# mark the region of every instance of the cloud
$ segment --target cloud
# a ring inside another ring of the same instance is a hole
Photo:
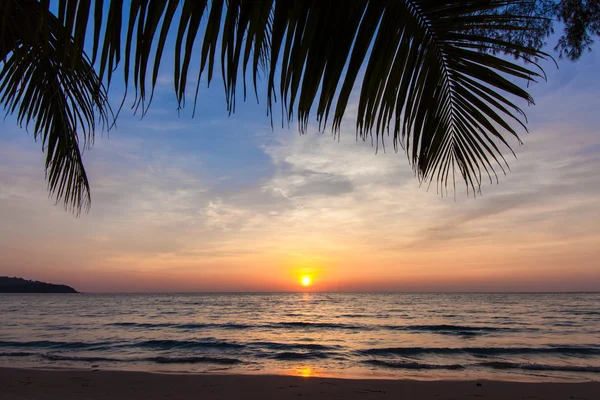
[[[451,244],[452,239],[465,238],[469,233],[477,237],[494,237],[503,236],[502,232],[508,232],[519,240],[520,236],[528,234],[519,228],[525,225],[529,231],[536,231],[551,221],[562,228],[553,230],[552,234],[559,237],[565,231],[571,231],[575,221],[583,214],[587,214],[591,221],[578,221],[577,225],[580,229],[584,226],[590,234],[596,230],[591,222],[598,221],[589,207],[590,203],[600,202],[600,177],[595,173],[600,167],[600,158],[598,154],[588,149],[585,144],[597,140],[597,134],[578,126],[577,141],[566,140],[559,127],[547,125],[539,128],[531,134],[533,140],[519,153],[519,161],[513,164],[513,170],[503,180],[498,187],[488,188],[488,193],[461,210],[458,214],[446,218],[441,222],[426,229],[412,245],[417,246],[438,246],[442,243]]]
[[[413,290],[442,287],[445,278],[449,288],[465,288],[502,278],[505,286],[513,281],[535,282],[535,274],[543,270],[559,281],[591,276],[596,261],[593,254],[600,236],[600,218],[596,210],[600,200],[600,139],[596,114],[589,113],[600,105],[595,96],[598,84],[580,89],[581,79],[575,78],[555,89],[538,92],[538,106],[530,111],[531,133],[523,137],[525,145],[515,149],[519,160],[509,160],[512,170],[495,185],[484,185],[482,195],[474,199],[458,189],[456,199],[443,197],[418,184],[404,154],[391,151],[376,153],[371,144],[355,140],[351,108],[338,140],[313,132],[303,137],[290,130],[272,132],[270,126],[236,116],[222,125],[217,119],[184,122],[160,112],[141,123],[126,120],[109,140],[99,140],[93,151],[85,154],[93,191],[93,210],[77,220],[49,201],[43,176],[43,153],[21,131],[11,131],[21,139],[0,138],[0,251],[6,259],[1,267],[13,275],[25,270],[38,280],[51,273],[66,276],[79,270],[101,281],[86,280],[89,290],[105,290],[141,281],[136,289],[155,288],[168,281],[172,290],[210,287],[211,281],[225,289],[250,288],[283,290],[290,270],[312,268],[343,289],[361,287],[355,282],[369,282],[370,289]],[[211,127],[210,135],[195,140],[199,127]],[[177,131],[177,142],[163,132]],[[205,137],[219,138],[219,142],[206,141]],[[574,264],[566,274],[565,263]],[[273,286],[259,286],[268,279]]]

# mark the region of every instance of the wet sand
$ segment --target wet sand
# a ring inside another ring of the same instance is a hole
[[[290,399],[309,398],[314,400],[325,399],[397,399],[442,400],[480,399],[487,400],[521,399],[536,400],[594,400],[600,398],[600,382],[576,383],[529,383],[486,381],[433,381],[309,378],[286,376],[251,375],[158,374],[141,372],[113,371],[39,370],[35,369],[0,368],[0,396],[1,400],[44,399],[50,400],[87,399],[112,399],[116,400],[155,399],[188,399],[219,400],[250,399]]]

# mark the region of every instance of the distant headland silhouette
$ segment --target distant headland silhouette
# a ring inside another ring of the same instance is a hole
[[[80,293],[71,287],[66,285],[49,283],[24,279],[16,277],[0,276],[0,293]]]

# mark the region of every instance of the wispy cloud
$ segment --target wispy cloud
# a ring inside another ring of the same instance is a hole
[[[102,140],[85,156],[93,190],[93,209],[77,220],[48,199],[43,174],[43,155],[38,146],[12,126],[0,138],[0,233],[1,273],[66,281],[75,275],[82,290],[230,289],[288,289],[289,274],[298,269],[313,269],[327,285],[325,289],[445,290],[600,288],[594,253],[600,237],[600,217],[596,209],[600,201],[600,136],[598,129],[598,81],[582,86],[583,75],[549,89],[539,86],[536,108],[530,109],[531,133],[524,136],[525,145],[515,149],[519,160],[509,160],[512,170],[495,185],[484,185],[483,195],[473,199],[458,189],[456,199],[439,195],[419,185],[403,154],[376,152],[370,143],[356,142],[350,111],[339,142],[326,134],[299,136],[293,131],[272,131],[268,124],[249,118],[250,112],[242,110],[231,120],[220,114],[191,121],[167,114],[164,101],[154,105],[158,111],[142,121],[126,120],[109,140]]]

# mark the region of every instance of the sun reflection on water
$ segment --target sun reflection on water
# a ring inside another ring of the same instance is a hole
[[[294,375],[304,377],[311,377],[316,376],[316,374],[314,370],[309,366],[305,366],[301,367],[297,367],[293,372]]]

